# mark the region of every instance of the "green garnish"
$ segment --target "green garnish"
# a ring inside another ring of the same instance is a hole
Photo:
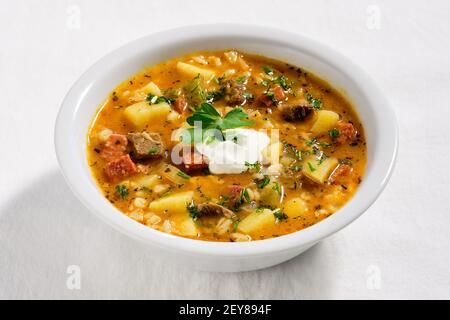
[[[189,213],[189,216],[194,220],[195,220],[199,217],[200,213],[197,206],[194,202],[191,202],[191,203],[187,205],[187,209]]]
[[[158,153],[159,149],[156,147],[152,147],[151,149],[150,147],[148,154],[150,155],[154,155]]]
[[[188,180],[192,177],[190,176],[184,172],[180,170],[180,171],[177,172],[177,176],[179,176],[183,178],[184,179]]]
[[[195,110],[191,116],[186,119],[187,123],[192,126],[198,125],[194,122],[200,122],[199,128],[203,130],[214,129],[221,131],[225,130],[244,126],[248,126],[254,124],[254,120],[248,120],[249,115],[244,112],[242,108],[235,108],[229,112],[222,118],[220,114],[211,104],[207,103],[202,103],[200,107]],[[192,143],[194,136],[194,128],[187,129],[188,130],[191,138]]]
[[[256,172],[260,172],[261,168],[261,163],[258,161],[254,163],[253,164],[246,161],[245,164],[245,165],[248,169],[249,170],[254,170]]]
[[[305,94],[308,101],[315,109],[321,109],[322,105],[322,101],[320,99],[316,99],[309,93],[307,93]]]
[[[148,104],[157,104],[163,102],[167,102],[165,103],[172,104],[175,100],[176,99],[166,97],[164,96],[157,96],[152,94],[148,94],[146,98],[146,101],[150,103]]]
[[[186,92],[186,97],[189,103],[195,111],[196,107],[200,105],[206,101],[206,96],[203,87],[202,79],[199,73],[196,77],[191,80],[187,82],[184,88]]]
[[[243,95],[244,98],[248,100],[251,99],[253,99],[253,94],[249,92],[244,92]]]
[[[267,80],[263,80],[263,82],[262,80],[260,84],[266,87],[269,85],[268,81]]]
[[[278,182],[275,182],[272,187],[272,189],[276,191],[280,196],[281,194],[281,188]]]
[[[269,176],[265,175],[263,179],[257,180],[255,181],[257,185],[258,188],[261,189],[262,189],[270,183],[270,179]]]
[[[273,80],[272,81],[273,84],[277,84],[281,86],[284,90],[288,90],[290,88],[290,84],[287,83],[288,79],[283,75],[282,75],[277,78]]]
[[[328,133],[330,137],[334,139],[335,138],[337,138],[340,134],[339,130],[335,128],[334,128],[330,130],[329,131]]]
[[[244,83],[247,79],[247,77],[245,76],[241,76],[237,78],[236,77],[236,81],[239,83]]]
[[[268,75],[272,76],[273,74],[273,69],[267,66],[262,66],[262,70]]]
[[[218,91],[212,91],[207,93],[206,98],[206,102],[210,103],[213,102],[220,100],[224,95],[223,89]]]
[[[280,209],[278,209],[273,212],[273,213],[277,221],[287,220],[288,218],[288,216]]]
[[[310,171],[313,172],[317,169],[309,162],[307,163]]]
[[[234,209],[236,210],[244,203],[250,203],[251,201],[247,188],[244,188],[240,193],[240,194],[236,201],[235,200]]]
[[[239,224],[240,222],[240,220],[236,220],[235,222],[234,220],[233,227],[233,231],[236,232]]]
[[[302,169],[302,166],[298,165],[294,165],[289,168],[293,171],[294,171],[298,172],[299,171]]]
[[[117,185],[115,189],[117,194],[119,195],[122,200],[123,198],[123,200],[127,198],[129,194],[129,192],[128,188],[124,185]]]

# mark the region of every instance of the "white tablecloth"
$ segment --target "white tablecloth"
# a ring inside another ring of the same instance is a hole
[[[191,298],[195,299],[256,298],[450,298],[450,146],[450,2],[446,1],[295,1],[209,1],[125,1],[99,0],[33,1],[1,0],[0,11],[0,147],[0,298]],[[390,99],[398,115],[401,136],[398,163],[390,183],[378,201],[356,222],[293,260],[266,270],[236,274],[219,274],[199,272],[165,263],[141,244],[122,235],[99,221],[83,207],[66,186],[57,166],[53,145],[53,126],[60,102],[71,85],[84,70],[106,53],[131,40],[156,31],[189,24],[213,22],[243,22],[274,26],[304,34],[332,46],[355,61],[372,75]],[[71,290],[66,286],[69,265],[79,266],[81,273],[81,290]]]

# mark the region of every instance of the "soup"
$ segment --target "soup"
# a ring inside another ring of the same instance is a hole
[[[98,110],[89,129],[87,145],[88,162],[95,180],[105,197],[118,209],[132,219],[151,228],[182,237],[211,241],[248,241],[272,238],[298,231],[319,222],[334,213],[348,201],[356,191],[362,179],[366,162],[366,146],[363,128],[349,101],[327,83],[302,68],[260,56],[246,54],[233,50],[212,52],[200,52],[169,60],[147,68],[116,87]]]

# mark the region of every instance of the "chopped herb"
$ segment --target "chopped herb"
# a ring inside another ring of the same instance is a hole
[[[317,169],[309,162],[307,163],[310,171],[313,172]]]
[[[294,165],[289,168],[293,171],[294,171],[298,172],[299,171],[302,169],[302,166],[298,165]]]
[[[283,75],[282,75],[277,78],[273,80],[272,81],[273,84],[277,84],[281,86],[284,90],[288,90],[290,88],[290,84],[288,84],[288,79]]]
[[[148,154],[150,155],[154,155],[158,153],[159,149],[156,147],[152,147],[151,149],[150,147]]]
[[[240,193],[239,197],[238,198],[235,202],[234,207],[235,210],[239,208],[240,206],[246,202],[247,203],[249,203],[251,201],[247,188],[244,188]]]
[[[273,212],[273,213],[277,221],[287,220],[288,218],[288,216],[280,209],[278,209]]]
[[[306,93],[306,97],[309,103],[316,109],[321,109],[322,105],[322,101],[319,99],[315,99],[310,93]]]
[[[297,149],[294,145],[293,145],[289,143],[285,142],[283,143],[285,151],[292,153],[295,157],[296,159],[301,161],[303,157],[302,151]]]
[[[227,203],[230,198],[229,196],[225,195],[220,195],[220,197],[219,197],[221,200],[218,204],[223,206],[224,205]]]
[[[262,70],[268,75],[272,76],[273,74],[273,69],[267,66],[262,66]]]
[[[247,79],[247,77],[245,76],[241,76],[237,78],[236,77],[236,81],[239,83],[244,83]]]
[[[129,194],[129,192],[128,188],[124,185],[117,185],[115,189],[117,194],[119,195],[122,200],[123,198],[123,200],[127,198]]]
[[[261,163],[258,161],[254,163],[253,164],[246,161],[245,164],[245,165],[248,169],[249,170],[254,170],[256,172],[260,172],[261,168]]]
[[[184,179],[188,180],[192,177],[182,171],[181,170],[177,172],[177,175],[183,178]]]
[[[258,188],[261,189],[262,189],[270,183],[270,179],[269,176],[265,175],[263,179],[259,179],[258,181],[258,179],[255,181],[257,185]]]
[[[272,189],[276,191],[280,196],[281,194],[281,188],[278,182],[274,182],[274,185],[273,183]]]
[[[263,82],[262,80],[260,84],[266,87],[270,84],[269,83],[267,80],[263,80]]]
[[[328,133],[330,137],[334,139],[335,138],[337,138],[340,134],[339,130],[335,128],[334,128],[330,130],[329,131]]]
[[[157,96],[152,94],[148,94],[146,100],[150,104],[157,104],[163,102],[167,102],[165,103],[171,104],[176,100],[172,98],[168,98],[164,96]]]
[[[191,202],[191,203],[187,205],[187,209],[189,213],[189,215],[195,222],[200,215],[200,211],[199,213],[197,205],[193,202]]]
[[[222,89],[218,91],[212,91],[207,93],[206,97],[206,101],[210,103],[210,102],[214,102],[219,100],[224,96],[224,92]]]
[[[253,99],[253,94],[249,92],[245,92],[242,94],[244,98],[248,100]]]
[[[234,220],[233,227],[233,231],[236,232],[239,224],[240,222],[240,220],[236,220],[235,222]]]
[[[191,80],[187,82],[184,88],[186,92],[186,97],[189,103],[194,110],[199,106],[206,101],[206,96],[203,87],[202,79],[201,78],[199,73],[196,77]]]

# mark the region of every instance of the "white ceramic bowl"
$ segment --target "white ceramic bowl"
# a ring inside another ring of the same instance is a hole
[[[147,244],[150,249],[155,250],[179,263],[210,271],[241,271],[265,268],[290,259],[311,247],[322,239],[336,232],[357,218],[374,202],[385,186],[391,174],[397,153],[398,133],[395,116],[388,102],[369,76],[345,57],[326,46],[299,35],[271,28],[246,25],[217,24],[192,26],[156,33],[134,41],[105,56],[85,72],[72,87],[63,102],[56,122],[55,135],[56,153],[65,178],[72,189],[86,207],[118,230]],[[365,176],[356,194],[342,209],[323,221],[304,230],[272,239],[243,243],[224,243],[193,240],[175,236],[154,230],[132,220],[113,207],[102,195],[91,176],[86,157],[86,140],[88,127],[98,107],[118,84],[149,65],[188,53],[203,50],[232,49],[274,58],[307,69],[329,82],[335,88],[340,90],[353,102],[364,126],[367,140],[368,158]]]

